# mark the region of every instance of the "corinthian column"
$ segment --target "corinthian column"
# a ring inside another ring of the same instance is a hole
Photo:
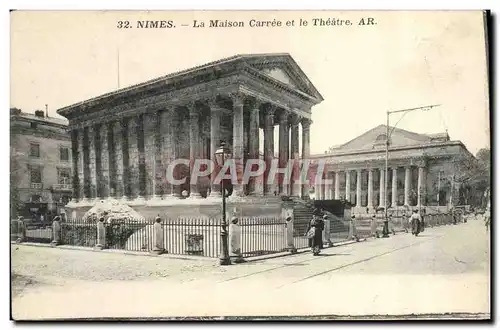
[[[361,182],[361,169],[359,169],[355,172],[357,173],[356,182],[356,207],[360,208],[362,207],[361,196],[362,191]]]
[[[368,171],[368,186],[367,203],[367,207],[370,209],[374,208],[373,207],[373,169],[370,168]]]
[[[110,197],[109,193],[110,187],[109,155],[108,131],[107,124],[105,123],[101,125],[100,132],[100,161],[101,165],[100,178],[101,182],[100,183],[100,198],[108,198]]]
[[[79,189],[78,194],[79,198],[79,202],[83,203],[84,200],[86,196],[85,195],[85,179],[84,170],[86,166],[84,161],[85,159],[85,148],[84,143],[86,142],[84,139],[84,135],[85,130],[84,129],[80,129],[79,131],[78,129],[78,170],[77,172],[79,180]]]
[[[132,198],[133,194],[132,185],[132,176],[134,171],[131,169],[130,162],[130,145],[129,140],[133,135],[130,128],[132,126],[130,118],[124,118],[121,122],[121,149],[122,153],[121,154],[123,174],[122,173],[123,188],[123,192],[122,199],[125,201]]]
[[[351,202],[351,190],[350,192],[351,181],[350,170],[346,169],[345,172],[345,184],[346,182],[345,192],[346,198],[345,198],[347,202]]]
[[[385,180],[385,170],[384,168],[380,168],[379,170],[380,176],[380,184],[379,193],[380,191],[379,200],[379,207],[386,207],[385,198],[385,185],[386,187]]]
[[[211,99],[213,100],[209,100],[210,114],[210,158],[216,168],[218,168],[217,163],[216,152],[220,146],[221,138],[220,128],[221,110],[217,105],[215,99]],[[210,198],[219,198],[222,196],[220,183],[213,183],[217,175],[216,170],[212,169],[211,175]]]
[[[175,193],[174,190],[174,186],[170,180],[168,180],[167,173],[168,166],[174,161],[176,157],[174,143],[174,134],[175,124],[177,120],[176,115],[175,107],[168,107],[160,112],[160,116],[159,120],[160,124],[160,134],[161,148],[160,152],[162,179],[160,184],[161,190],[165,198],[173,198]]]
[[[114,173],[114,177],[115,187],[113,196],[118,199],[125,196],[124,189],[124,179],[123,146],[123,135],[122,126],[120,121],[115,121],[111,123],[114,145],[114,162],[115,166]]]
[[[243,175],[244,167],[244,154],[243,156],[244,148],[244,137],[243,139],[244,131],[244,126],[243,128],[244,118],[243,110],[244,102],[244,95],[237,93],[231,95],[233,102],[233,150],[232,154],[236,169],[237,183],[233,185],[233,192],[232,196],[237,197],[243,197],[244,195]]]
[[[335,172],[335,193],[334,198],[337,200],[341,199],[340,198],[340,174],[338,170],[336,171]]]
[[[266,104],[264,116],[264,155],[266,166],[265,175],[264,190],[266,195],[273,195],[273,190],[274,184],[269,182],[269,172],[274,155],[274,116],[276,108],[270,104]]]
[[[98,148],[97,143],[98,145],[98,140],[96,136],[98,133],[98,128],[95,126],[91,126],[89,130],[89,164],[90,172],[89,170],[90,178],[90,198],[96,200],[97,198],[97,175],[98,173],[96,165],[96,148]]]
[[[88,127],[84,127],[83,142],[82,144],[83,148],[83,165],[84,189],[84,193],[85,201],[88,203],[92,197],[91,180],[90,152],[91,149],[93,149],[90,136],[91,134],[91,129]]]
[[[424,168],[423,166],[419,166],[418,169],[418,194],[417,205],[419,206],[423,206],[424,204],[423,185],[424,187]]]
[[[250,104],[251,108],[250,108],[249,131],[249,158],[255,160],[260,158],[259,151],[259,108],[261,103],[257,100],[254,99]],[[251,177],[249,184],[249,192],[251,195],[262,196],[263,194],[263,175],[256,177]],[[254,165],[254,170],[257,170],[257,165]]]
[[[301,190],[300,177],[300,164],[299,159],[300,161],[299,146],[299,131],[300,117],[296,117],[292,122],[291,131],[291,157],[294,163],[292,176],[293,184],[291,187],[291,195],[298,197],[300,197],[301,193],[300,188]]]
[[[190,122],[189,125],[190,129],[189,133],[190,143],[190,173],[192,176],[194,163],[199,156],[199,147],[198,143],[199,139],[199,114],[195,102],[191,102],[187,105],[189,110],[189,118]],[[189,198],[201,198],[201,194],[199,192],[197,183],[193,183],[193,181],[190,181],[190,191]]]
[[[136,133],[137,137],[138,175],[139,181],[138,198],[141,202],[147,194],[146,181],[146,157],[145,150],[144,127],[144,115],[140,114],[137,119]]]
[[[398,206],[397,203],[398,198],[397,193],[398,195],[397,188],[397,167],[394,167],[392,170],[392,207],[396,207]]]
[[[287,167],[288,160],[289,154],[288,149],[289,145],[288,122],[288,112],[283,109],[279,116],[279,166],[281,169]],[[283,195],[288,195],[288,189],[289,187],[288,182],[285,181],[285,174],[279,174],[280,179],[279,182],[279,193]]]
[[[405,167],[405,176],[404,195],[404,205],[406,206],[410,206],[409,195],[411,187],[411,168],[409,167]]]
[[[305,160],[309,160],[310,154],[310,130],[311,120],[306,118],[301,119],[302,131],[302,159]],[[308,196],[309,192],[309,178],[307,178],[302,187],[302,196]],[[305,164],[302,165],[305,166]]]

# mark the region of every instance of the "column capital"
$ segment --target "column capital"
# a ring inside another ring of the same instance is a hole
[[[307,118],[302,118],[301,121],[302,128],[307,130],[309,129],[311,124],[312,124],[312,120],[311,120]]]
[[[245,102],[251,110],[260,110],[260,106],[265,103],[264,102],[256,97],[247,97],[245,100]]]
[[[270,116],[273,117],[277,109],[278,108],[274,105],[269,103],[265,103],[264,110],[266,111],[264,112],[266,116]]]
[[[237,91],[235,92],[229,93],[228,95],[231,99],[233,102],[233,107],[236,106],[243,106],[246,98],[248,97],[243,93],[239,91]]]
[[[289,123],[293,126],[298,126],[300,123],[302,119],[302,117],[296,114],[292,113],[289,117]]]
[[[279,115],[279,120],[280,124],[286,124],[288,123],[288,119],[289,113],[287,110],[282,109],[282,111],[280,111],[278,117]]]

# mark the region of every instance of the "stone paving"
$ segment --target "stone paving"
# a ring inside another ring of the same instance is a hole
[[[13,245],[12,258],[12,272],[21,278],[28,278],[33,282],[19,289],[13,299],[13,316],[18,319],[80,317],[84,318],[107,317],[137,317],[263,315],[394,315],[448,313],[489,313],[489,236],[482,221],[471,219],[468,223],[426,229],[419,237],[403,234],[324,250],[321,256],[315,257],[306,253],[224,267],[217,266],[213,260],[188,260],[69,250]]]

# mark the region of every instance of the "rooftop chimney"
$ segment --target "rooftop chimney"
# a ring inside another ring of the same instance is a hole
[[[41,110],[36,110],[35,112],[35,116],[38,117],[39,117],[43,118],[44,116],[44,112]]]

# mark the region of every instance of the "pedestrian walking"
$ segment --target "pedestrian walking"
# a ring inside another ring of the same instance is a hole
[[[322,218],[320,210],[316,209],[313,213],[313,217],[309,224],[306,234],[309,239],[309,246],[314,255],[318,255],[323,247],[323,237],[322,233],[324,229],[324,222]]]

